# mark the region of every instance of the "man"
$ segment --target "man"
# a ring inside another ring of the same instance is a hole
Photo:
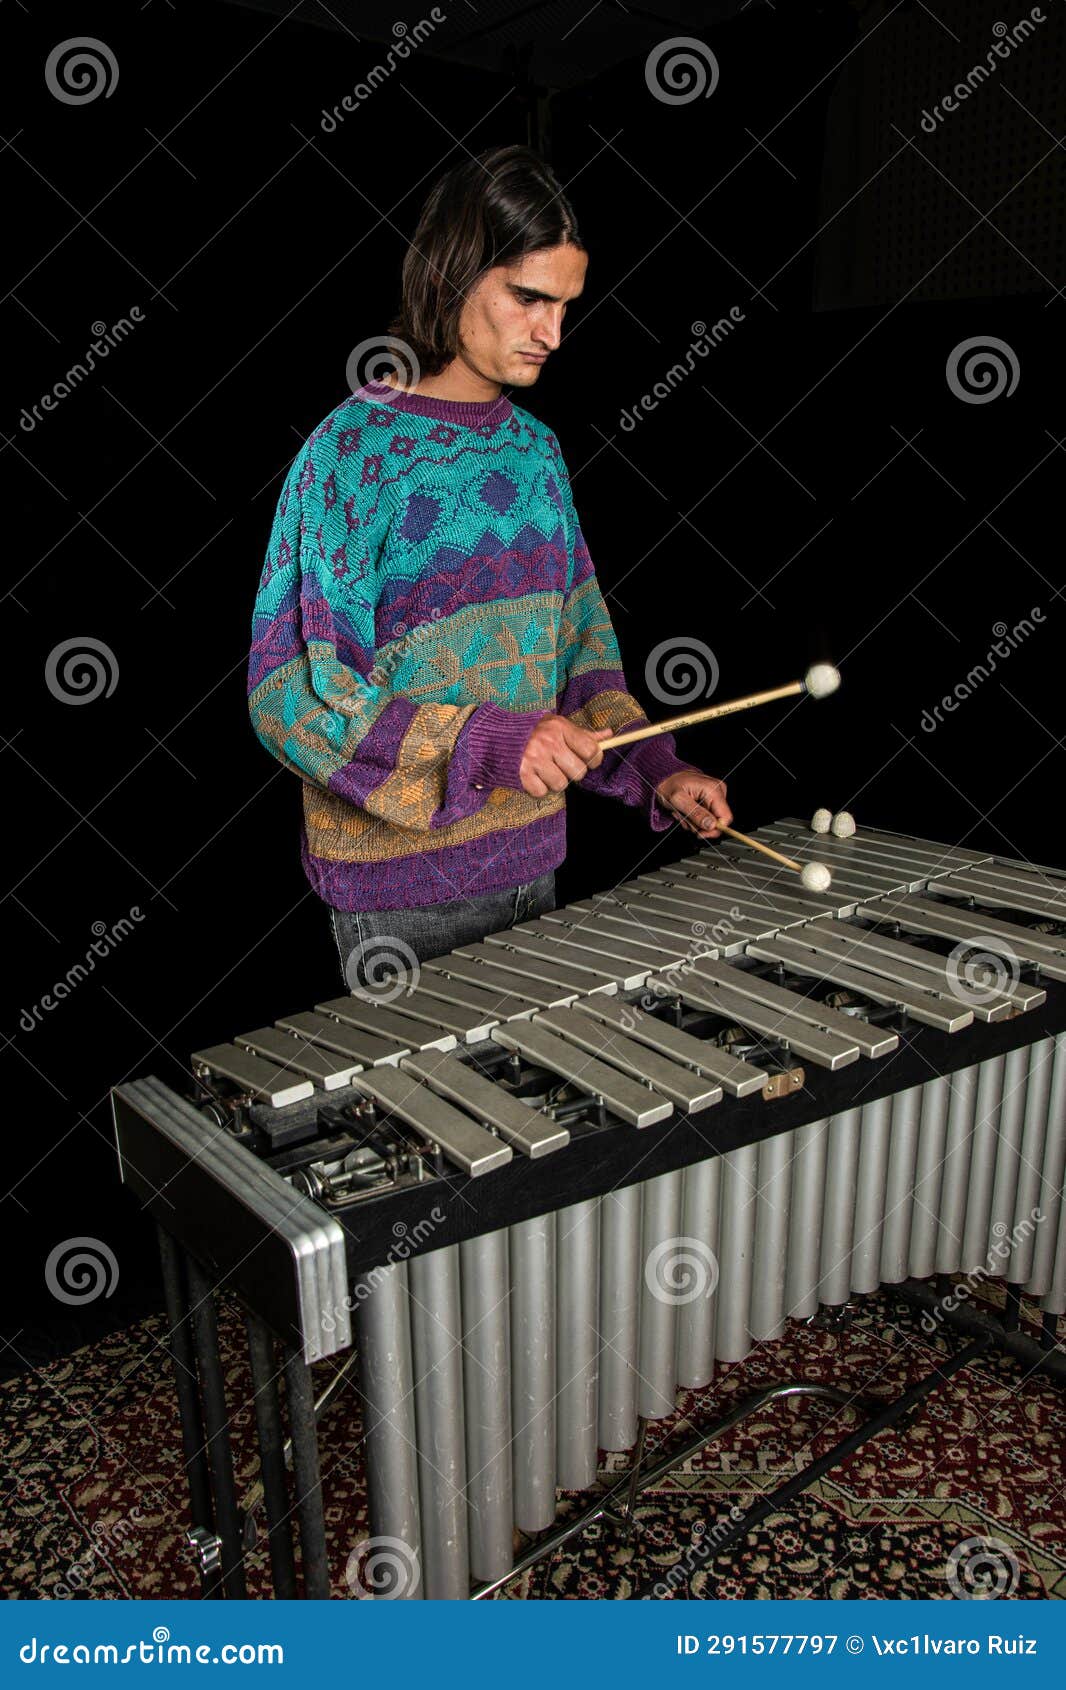
[[[313,888],[330,908],[341,964],[351,990],[375,980],[375,961],[393,967],[436,956],[554,906],[554,870],[565,855],[565,790],[571,782],[646,809],[652,829],[663,830],[672,817],[707,839],[732,819],[724,784],[679,761],[669,735],[603,754],[600,740],[646,720],[624,683],[617,643],[576,514],[557,436],[503,393],[533,386],[547,357],[559,346],[566,305],[582,293],[587,263],[573,211],[554,176],[534,152],[518,146],[494,149],[449,171],[432,190],[405,260],[401,305],[389,333],[404,343],[416,380],[365,383],[315,429],[293,463],[278,504],[255,608],[249,683],[250,715],[261,743],[304,780],[303,866]]]

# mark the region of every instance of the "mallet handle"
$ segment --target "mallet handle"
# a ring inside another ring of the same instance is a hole
[[[717,823],[718,831],[754,849],[780,864],[797,872],[802,872],[802,865],[760,841],[725,824]]]
[[[804,693],[806,689],[805,681],[796,681],[790,684],[676,716],[656,724],[652,724],[600,741],[601,747],[604,751],[680,728],[723,717],[761,705]]]

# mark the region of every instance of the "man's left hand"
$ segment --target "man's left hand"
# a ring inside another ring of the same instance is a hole
[[[722,780],[694,771],[679,771],[665,778],[655,790],[661,805],[675,815],[685,829],[707,840],[719,837],[718,823],[729,825],[734,815],[726,799],[726,785]]]

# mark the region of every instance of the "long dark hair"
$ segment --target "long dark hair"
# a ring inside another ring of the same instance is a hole
[[[387,332],[410,345],[422,374],[437,374],[457,355],[460,310],[480,276],[495,265],[517,263],[525,255],[567,243],[584,250],[573,209],[550,167],[530,147],[511,145],[491,149],[454,167],[437,181],[427,199],[403,264],[401,302]]]

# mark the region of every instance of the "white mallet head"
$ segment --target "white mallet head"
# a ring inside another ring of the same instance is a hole
[[[839,812],[832,817],[831,824],[831,832],[837,839],[847,839],[853,837],[856,832],[856,824],[853,816],[847,812]]]
[[[822,893],[829,889],[831,881],[831,873],[827,866],[818,862],[807,862],[801,872],[801,882],[804,889],[814,893]]]
[[[839,671],[830,663],[816,663],[806,673],[805,684],[808,694],[816,698],[822,698],[836,691],[842,682]]]
[[[810,824],[811,830],[817,834],[829,834],[832,818],[832,814],[827,808],[820,808],[815,811]]]

